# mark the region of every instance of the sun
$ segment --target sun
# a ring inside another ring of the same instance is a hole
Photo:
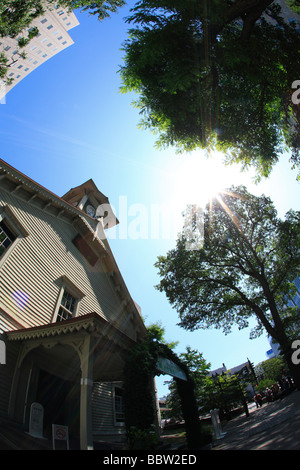
[[[202,151],[196,151],[190,154],[184,154],[174,155],[171,151],[166,160],[159,162],[158,176],[155,182],[156,187],[154,193],[155,197],[158,198],[157,213],[163,213],[163,221],[168,227],[168,233],[171,233],[171,238],[176,240],[178,234],[182,232],[183,222],[188,210],[205,210],[207,207],[212,215],[214,205],[214,201],[227,212],[231,218],[230,208],[226,207],[224,194],[229,194],[235,197],[239,197],[234,190],[227,193],[230,188],[242,185],[247,187],[251,181],[252,175],[242,172],[240,165],[224,165],[224,155],[218,152],[211,153],[209,157]]]
[[[176,192],[175,199],[178,205],[185,207],[189,204],[196,205],[203,208],[214,198],[225,190],[229,183],[224,166],[213,158],[210,159],[197,155],[181,157],[181,161],[174,167],[170,173],[169,178],[173,187],[173,193]]]
[[[196,151],[189,154],[182,154],[176,155],[170,153],[166,161],[160,163],[159,171],[160,175],[156,182],[157,190],[157,194],[162,195],[159,201],[164,213],[166,213],[165,218],[173,229],[169,230],[176,235],[181,232],[182,228],[183,219],[186,213],[187,207],[204,210],[207,206],[211,214],[214,206],[214,201],[227,212],[230,217],[230,208],[225,208],[225,199],[224,195],[228,193],[229,188],[236,187],[242,185],[248,187],[253,176],[247,172],[243,172],[241,166],[237,164],[231,165],[225,165],[224,160],[224,155],[219,152],[211,152],[209,158],[204,151]],[[235,191],[230,191],[231,196],[238,197]]]

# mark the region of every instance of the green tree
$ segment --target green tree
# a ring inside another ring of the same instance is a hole
[[[278,356],[262,362],[255,367],[256,374],[260,379],[260,380],[264,379],[272,381],[274,383],[278,381],[282,376],[286,368],[286,363],[282,357]]]
[[[158,133],[157,147],[174,146],[180,151],[188,151],[198,148],[219,150],[225,153],[227,162],[241,162],[245,169],[252,165],[256,168],[258,178],[269,174],[281,151],[291,149],[291,158],[295,165],[300,164],[299,149],[299,134],[300,122],[299,107],[292,102],[292,83],[300,76],[299,37],[295,24],[287,24],[280,16],[280,8],[273,0],[140,0],[133,8],[127,20],[133,26],[124,45],[125,59],[120,71],[123,83],[121,91],[138,93],[135,103],[143,115],[140,126]]]
[[[291,362],[291,338],[285,328],[286,308],[287,297],[299,272],[300,250],[300,213],[291,210],[286,215],[284,221],[280,219],[270,198],[263,195],[258,197],[251,194],[242,186],[226,191],[213,200],[211,207],[207,206],[204,212],[204,236],[203,245],[193,250],[189,249],[191,241],[186,238],[185,231],[179,238],[175,249],[160,257],[156,263],[161,279],[158,289],[165,293],[170,302],[179,312],[181,327],[191,331],[200,328],[221,328],[226,333],[230,332],[232,325],[237,325],[240,329],[248,326],[250,318],[254,316],[257,320],[257,326],[251,333],[251,337],[261,334],[265,330],[280,346],[296,383],[300,387],[300,368]],[[300,310],[293,310],[293,321],[299,322]]]
[[[300,1],[298,0],[287,0],[287,3],[290,8],[298,14],[300,14]]]
[[[0,0],[0,37],[15,37],[31,24],[33,20],[41,15],[45,12],[44,3],[40,0],[24,0],[26,1],[18,0]]]
[[[207,376],[202,388],[202,399],[203,409],[207,412],[216,408],[220,410],[220,416],[229,419],[231,410],[242,404],[245,410],[246,415],[248,416],[248,409],[245,397],[245,393],[243,384],[237,375],[231,375],[228,373],[222,373],[224,374],[213,376]]]
[[[31,39],[39,34],[39,31],[37,27],[32,27],[28,32],[26,37],[20,37],[17,42],[17,48],[12,54],[9,59],[4,52],[0,52],[0,79],[2,79],[6,85],[10,85],[14,79],[6,77],[10,67],[14,66],[17,61],[21,58],[26,59],[26,54],[24,51],[24,47],[29,43]]]
[[[149,341],[152,341],[161,343],[165,345],[171,349],[173,349],[177,346],[179,342],[177,341],[168,342],[165,338],[165,329],[162,325],[161,322],[156,322],[158,323],[153,323],[148,326],[147,327],[147,337]]]
[[[186,347],[186,352],[179,354],[180,361],[185,364],[188,369],[190,374],[193,379],[196,389],[198,390],[200,389],[204,379],[207,375],[210,368],[211,364],[204,359],[203,354],[198,352],[197,350],[193,349],[189,346]],[[197,392],[198,396],[200,394]]]
[[[209,370],[210,366],[203,357],[203,354],[193,349],[189,346],[186,347],[186,352],[179,354],[179,357],[182,363],[188,368],[190,376],[193,380],[194,384],[195,396],[199,409],[202,405],[202,389],[204,382]],[[173,380],[169,382],[169,388],[170,392],[167,398],[167,407],[172,409],[172,416],[181,417],[182,415],[180,399],[177,389],[176,382]]]

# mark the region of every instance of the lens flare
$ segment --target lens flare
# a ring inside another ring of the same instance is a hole
[[[21,291],[15,291],[12,296],[14,301],[18,307],[19,308],[23,310],[26,306],[28,302],[29,298],[29,294],[25,292]]]

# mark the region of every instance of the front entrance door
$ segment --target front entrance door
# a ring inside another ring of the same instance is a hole
[[[59,424],[69,426],[69,434],[75,437],[79,437],[79,424],[80,402],[80,395],[79,384],[58,377],[40,369],[39,375],[36,401],[43,405],[44,409],[44,433],[45,437],[51,437],[52,428],[52,424]]]

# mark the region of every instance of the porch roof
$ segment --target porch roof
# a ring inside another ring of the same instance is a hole
[[[47,368],[51,369],[53,374],[64,377],[68,374],[68,369],[75,371],[80,371],[80,363],[86,360],[88,356],[93,357],[93,372],[92,374],[94,381],[100,381],[123,380],[123,371],[127,354],[137,342],[122,332],[115,326],[109,323],[95,312],[88,314],[60,322],[23,329],[6,331],[6,336],[8,341],[17,341],[22,342],[25,347],[19,359],[20,364],[30,351],[45,346],[48,355]],[[89,351],[84,352],[83,347],[84,338],[90,337],[92,341]],[[35,361],[41,361],[44,356],[40,352],[39,356],[35,356]],[[74,349],[79,353],[74,355]],[[72,348],[65,348],[72,345]]]
[[[51,323],[33,327],[7,331],[6,334],[9,341],[41,339],[42,338],[48,338],[61,335],[66,335],[78,332],[86,332],[97,336],[99,335],[114,338],[114,342],[130,347],[136,344],[136,341],[129,337],[115,326],[105,320],[105,319],[95,312],[91,312],[91,313],[59,322]]]

